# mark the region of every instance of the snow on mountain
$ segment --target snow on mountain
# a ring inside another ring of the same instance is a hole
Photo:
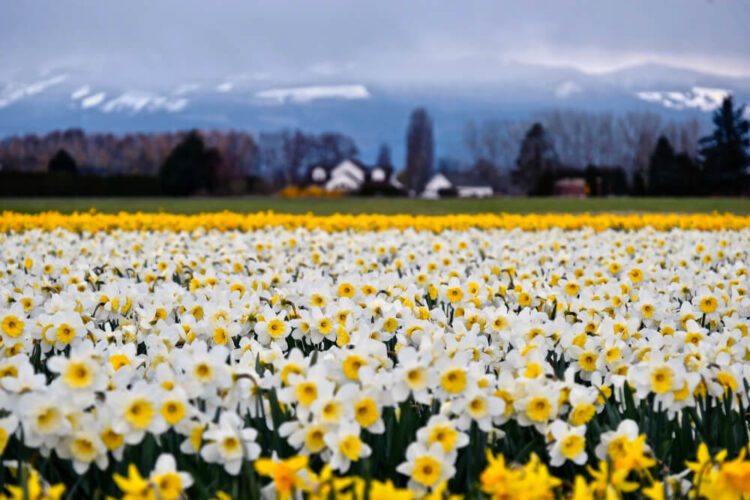
[[[10,82],[4,85],[0,90],[0,108],[8,106],[22,99],[39,94],[51,87],[61,84],[68,78],[68,74],[63,74],[26,84],[15,82]]]
[[[725,95],[731,91],[739,105],[750,101],[750,78],[736,78],[652,65],[640,66],[609,73],[587,73],[568,67],[554,67],[526,64],[506,64],[489,71],[483,78],[466,75],[462,68],[455,67],[456,79],[429,81],[405,81],[353,80],[358,83],[340,82],[330,75],[311,77],[301,86],[293,80],[273,80],[272,75],[249,74],[217,75],[159,85],[147,82],[121,83],[106,83],[95,75],[67,71],[15,81],[0,81],[0,138],[76,127],[91,132],[131,133],[198,128],[231,128],[255,133],[286,128],[316,132],[337,131],[352,136],[365,158],[374,157],[381,142],[390,144],[395,158],[404,157],[403,131],[410,112],[417,106],[425,106],[436,123],[436,143],[440,154],[462,150],[465,124],[469,121],[501,120],[525,120],[547,110],[564,108],[596,113],[621,113],[647,110],[662,114],[668,121],[696,117],[706,123]]]
[[[729,95],[731,91],[719,88],[714,88],[698,87],[694,86],[690,90],[682,92],[676,91],[642,91],[635,94],[640,100],[659,104],[669,109],[681,110],[693,108],[705,112],[709,112],[718,108],[721,104],[724,98]]]
[[[568,80],[559,84],[555,90],[555,96],[561,99],[564,99],[583,92],[584,90],[582,86],[577,83],[573,81]]]
[[[129,111],[132,113],[137,113],[141,111],[146,111],[153,112],[157,111],[178,112],[186,108],[189,102],[185,97],[172,98],[148,92],[138,91],[127,91],[101,105],[100,109],[105,113],[109,113],[117,111]]]
[[[258,99],[266,101],[272,101],[282,104],[287,102],[300,103],[305,103],[320,99],[332,99],[336,98],[349,100],[362,99],[367,99],[372,97],[365,85],[357,84],[355,85],[342,85],[312,86],[271,89],[257,92],[253,95]]]
[[[195,83],[188,83],[179,85],[174,91],[173,94],[179,96],[181,96],[190,93],[195,92],[200,89],[200,85]]]
[[[106,92],[100,92],[86,97],[81,100],[81,108],[85,109],[97,106],[103,102],[106,96]]]
[[[86,85],[79,87],[71,93],[71,99],[76,100],[81,99],[88,95],[91,91],[91,90],[90,86]]]

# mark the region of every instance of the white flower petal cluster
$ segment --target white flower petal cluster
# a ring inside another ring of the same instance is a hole
[[[374,452],[363,437],[386,432],[385,412],[412,406],[433,409],[408,446],[398,471],[410,477],[412,488],[430,490],[455,474],[457,457],[473,430],[502,438],[501,427],[511,420],[544,436],[552,466],[588,461],[586,425],[609,404],[623,411],[626,397],[649,402],[673,418],[702,398],[731,398],[726,405],[747,408],[750,367],[749,230],[593,231],[471,229],[436,233],[411,229],[337,232],[271,227],[255,231],[124,231],[85,233],[32,230],[0,236],[0,451],[14,434],[43,455],[70,459],[78,474],[122,458],[124,448],[173,430],[181,437],[180,450],[238,475],[244,463],[272,452],[261,448],[253,421],[259,418],[298,454],[318,455],[340,473]],[[589,447],[599,459],[614,455],[623,441],[634,441],[639,433],[636,422],[626,420]],[[154,474],[173,473],[175,460],[163,459]],[[273,418],[276,400],[287,418],[278,425]]]

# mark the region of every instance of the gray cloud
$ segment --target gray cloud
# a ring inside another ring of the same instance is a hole
[[[94,84],[161,85],[241,83],[251,85],[373,81],[410,82],[499,79],[519,70],[518,63],[570,66],[594,73],[651,61],[730,75],[750,75],[750,8],[745,0],[609,0],[601,1],[567,0],[503,1],[481,0],[315,0],[233,0],[129,0],[125,2],[70,0],[23,0],[5,4],[0,21],[0,79],[29,80],[77,70],[91,76]]]

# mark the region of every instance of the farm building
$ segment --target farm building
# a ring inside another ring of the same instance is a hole
[[[395,175],[394,168],[387,166],[375,166],[371,168],[356,160],[348,158],[343,160],[334,166],[328,168],[322,165],[314,165],[308,169],[305,182],[306,185],[317,185],[328,191],[337,191],[349,193],[359,192],[365,185],[377,187],[388,186],[399,189],[402,187]]]
[[[491,185],[479,176],[468,172],[439,172],[432,177],[427,183],[421,195],[424,198],[434,199],[443,197],[456,196],[464,198],[484,198],[493,196],[494,191]]]

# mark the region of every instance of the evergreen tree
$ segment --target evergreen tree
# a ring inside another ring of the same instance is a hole
[[[406,187],[412,192],[416,194],[421,192],[427,182],[432,170],[434,152],[433,125],[431,119],[424,108],[418,108],[412,112],[407,133],[407,153],[404,179]]]
[[[389,146],[386,144],[382,144],[379,149],[376,162],[376,165],[384,167],[393,167],[391,157],[391,152]]]
[[[664,136],[660,136],[649,161],[648,174],[648,193],[653,196],[683,196],[701,194],[698,165],[689,154],[685,153],[676,154],[669,140]]]
[[[64,149],[59,149],[53,157],[48,161],[47,168],[48,172],[65,172],[73,174],[77,173],[77,164],[73,157]]]
[[[217,160],[215,151],[206,149],[203,141],[197,131],[191,131],[170,153],[161,167],[159,175],[162,189],[165,194],[181,196],[191,195],[200,189],[210,190],[211,186],[212,167]]]
[[[676,184],[680,184],[679,172],[676,172],[676,166],[674,149],[668,139],[662,135],[659,138],[649,161],[648,174],[648,191],[650,195],[662,196],[665,195],[672,195],[680,191]]]
[[[674,159],[677,171],[680,173],[681,179],[682,191],[678,194],[682,196],[689,196],[702,195],[704,191],[701,181],[701,174],[700,167],[696,160],[687,153],[678,153]]]
[[[516,184],[529,194],[544,195],[552,194],[555,172],[559,166],[559,160],[553,145],[544,128],[540,123],[534,123],[526,134],[521,144],[519,155],[516,162],[517,168],[513,173],[513,178]]]
[[[646,192],[645,182],[643,177],[640,172],[636,172],[633,177],[632,187],[630,195],[635,196],[645,196]]]
[[[750,123],[744,117],[744,105],[735,109],[731,94],[724,99],[721,107],[714,112],[713,119],[715,130],[710,136],[705,137],[700,140],[700,154],[703,161],[704,183],[711,194],[739,194],[745,192],[745,169],[750,163],[750,158],[747,149],[750,144]]]

